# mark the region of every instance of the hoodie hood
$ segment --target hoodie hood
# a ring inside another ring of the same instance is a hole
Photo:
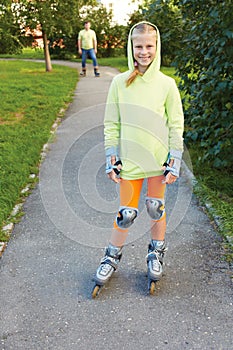
[[[161,49],[160,34],[158,29],[155,25],[151,23],[146,21],[141,21],[143,22],[139,22],[136,24],[131,28],[129,33],[127,46],[128,66],[130,71],[133,71],[135,67],[134,68],[134,63],[135,61],[133,56],[132,39],[132,34],[133,30],[137,25],[142,24],[147,24],[155,28],[157,33],[157,38],[156,53],[155,57],[153,61],[148,68],[145,73],[144,73],[142,78],[149,81],[154,76],[152,75],[160,70],[161,58]]]

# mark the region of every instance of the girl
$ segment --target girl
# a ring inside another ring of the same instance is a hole
[[[155,282],[161,278],[163,270],[163,260],[166,249],[165,243],[166,217],[164,199],[166,185],[175,182],[179,174],[183,148],[183,114],[180,96],[174,80],[160,72],[160,35],[157,27],[149,22],[140,22],[131,28],[129,35],[127,48],[129,70],[115,77],[109,89],[105,113],[104,127],[106,160],[106,172],[109,178],[120,185],[120,206],[118,214],[114,222],[113,228],[108,247],[97,271],[94,279],[96,284],[93,290],[92,297],[96,296],[99,290],[109,279],[117,267],[122,255],[122,250],[128,234],[128,229],[133,223],[138,213],[138,206],[143,180],[147,178],[147,186],[146,207],[151,220],[151,240],[149,244],[147,259],[150,292],[153,293]]]

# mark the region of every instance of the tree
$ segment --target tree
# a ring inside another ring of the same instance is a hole
[[[70,36],[73,30],[73,26],[75,22],[79,16],[79,12],[84,5],[96,5],[96,0],[90,0],[86,1],[82,0],[78,1],[74,0],[65,0],[67,1],[59,0],[19,0],[13,2],[14,6],[13,5],[14,12],[20,16],[20,20],[22,28],[25,29],[28,27],[31,29],[36,29],[39,25],[42,32],[44,47],[45,58],[46,66],[46,71],[51,71],[52,69],[49,52],[48,45],[48,38],[53,36],[55,34],[60,34],[62,38],[64,32],[65,34]]]
[[[233,77],[232,68],[233,46],[233,25],[232,20],[233,4],[231,0],[220,1],[208,0],[203,0],[201,3],[194,0],[187,1],[183,0],[176,3],[181,7],[184,21],[184,35],[182,41],[182,51],[178,52],[176,62],[176,66],[182,80],[181,87],[186,93],[186,104],[188,107],[186,111],[186,129],[185,138],[186,142],[190,142],[197,141],[203,149],[203,156],[198,160],[201,162],[207,162],[216,168],[220,168],[224,166],[232,167],[233,161],[232,145],[233,137],[233,117],[232,113],[233,101]]]

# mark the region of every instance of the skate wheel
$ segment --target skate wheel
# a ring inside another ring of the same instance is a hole
[[[99,293],[101,287],[99,285],[95,285],[92,292],[92,297],[93,299],[97,297]]]
[[[149,291],[150,295],[153,295],[155,291],[156,282],[155,281],[151,281],[149,288]]]

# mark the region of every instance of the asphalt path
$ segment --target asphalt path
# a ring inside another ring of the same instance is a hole
[[[224,260],[221,240],[192,193],[192,184],[184,168],[179,182],[167,187],[166,203],[168,216],[166,268],[164,278],[159,282],[154,296],[148,295],[145,257],[149,240],[148,218],[144,205],[144,188],[140,204],[140,214],[131,230],[120,266],[107,286],[95,301],[90,297],[93,285],[92,278],[109,238],[113,219],[118,208],[118,186],[108,180],[104,172],[103,123],[104,104],[110,83],[117,70],[101,66],[101,78],[95,78],[90,65],[86,76],[78,82],[73,101],[48,148],[47,154],[40,168],[39,184],[25,201],[23,218],[14,228],[11,239],[0,261],[0,321],[0,350],[11,350],[96,350],[114,348],[129,350],[175,349],[233,349],[232,285],[229,266]],[[80,70],[80,63],[55,62],[69,65]],[[190,162],[187,149],[184,161]]]

